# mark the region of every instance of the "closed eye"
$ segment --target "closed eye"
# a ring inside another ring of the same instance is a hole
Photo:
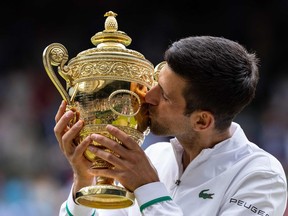
[[[162,98],[166,101],[168,101],[169,100],[167,96],[165,95],[163,91],[162,92]]]
[[[169,100],[169,96],[168,98],[164,91],[161,85],[158,83],[159,88],[160,86],[161,91],[161,95],[164,100],[167,101]]]

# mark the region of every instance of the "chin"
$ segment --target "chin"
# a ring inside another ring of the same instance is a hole
[[[171,133],[168,127],[165,126],[165,124],[160,124],[157,122],[150,120],[150,131],[154,134],[160,136],[170,136]]]
[[[145,117],[140,120],[142,121],[139,121],[137,126],[137,130],[143,133],[145,131],[146,131],[149,126],[150,120],[148,117]]]
[[[161,129],[157,126],[155,126],[151,121],[149,126],[150,128],[150,130],[151,132],[156,135],[162,135],[161,130],[158,129]]]

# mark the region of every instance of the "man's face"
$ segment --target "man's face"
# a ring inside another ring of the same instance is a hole
[[[149,105],[150,128],[153,133],[157,135],[171,136],[175,136],[180,135],[184,133],[190,128],[189,123],[190,125],[189,117],[184,115],[186,104],[185,100],[182,94],[184,88],[186,84],[185,80],[172,71],[170,67],[167,64],[161,69],[158,80],[158,84],[151,89],[145,96],[145,100]]]

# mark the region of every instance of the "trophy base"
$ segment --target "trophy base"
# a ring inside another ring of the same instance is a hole
[[[113,185],[94,185],[92,186],[88,186],[83,188],[76,193],[76,197],[75,202],[78,204],[88,207],[102,209],[116,209],[125,208],[133,205],[134,203],[134,194],[128,191],[124,188]]]

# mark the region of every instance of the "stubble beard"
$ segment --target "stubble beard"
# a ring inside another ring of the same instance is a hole
[[[160,123],[155,120],[150,119],[150,131],[154,134],[160,136],[168,136],[170,135],[169,132],[170,131],[168,127],[164,124]]]

